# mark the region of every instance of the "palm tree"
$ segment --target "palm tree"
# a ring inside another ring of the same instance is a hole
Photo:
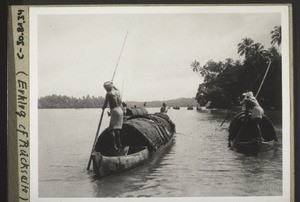
[[[276,47],[273,46],[269,48],[267,52],[268,52],[268,56],[273,59],[281,57],[280,56],[278,50],[277,51]]]
[[[249,57],[250,51],[251,53],[252,46],[254,42],[251,38],[245,38],[241,40],[243,41],[242,42],[238,44],[238,52],[241,56],[245,55],[245,56],[246,61]]]
[[[200,63],[199,62],[195,60],[196,61],[192,62],[191,67],[193,71],[194,72],[198,73],[200,68]]]
[[[234,64],[234,63],[233,59],[229,58],[226,58],[224,64],[226,69],[228,66],[233,66]]]
[[[249,58],[248,59],[252,62],[254,66],[256,71],[258,71],[257,65],[265,64],[266,60],[268,57],[268,52],[265,50],[263,45],[259,43],[256,43],[251,46],[251,50],[249,54]]]
[[[281,45],[281,26],[275,26],[273,30],[271,32],[271,39],[272,37],[271,44],[273,45],[277,43],[278,47]]]
[[[249,55],[249,59],[250,59],[254,62],[256,63],[260,61],[264,61],[267,55],[267,51],[265,49],[264,51],[264,47],[263,45],[259,43],[256,43],[251,46],[251,50]]]

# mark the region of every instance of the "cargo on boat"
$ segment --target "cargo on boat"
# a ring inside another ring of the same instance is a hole
[[[126,116],[142,115],[148,115],[148,111],[143,107],[127,107],[125,115]]]
[[[228,142],[229,140],[229,146],[234,150],[243,153],[247,155],[256,155],[261,152],[269,151],[275,148],[277,142],[278,142],[275,130],[273,125],[269,118],[265,114],[263,117],[259,125],[261,130],[262,138],[260,136],[253,127],[253,125],[249,124],[245,118],[245,112],[244,111],[237,113],[230,124],[229,131]]]
[[[122,151],[117,151],[113,149],[113,139],[107,129],[102,132],[98,138],[96,143],[95,150],[92,155],[93,163],[93,169],[99,177],[103,177],[117,173],[123,172],[147,163],[155,156],[171,146],[172,146],[173,139],[175,132],[175,125],[166,114],[156,113],[158,114],[149,114],[145,111],[141,114],[137,114],[126,118],[121,131],[121,141],[124,148]],[[133,110],[133,114],[137,111]]]

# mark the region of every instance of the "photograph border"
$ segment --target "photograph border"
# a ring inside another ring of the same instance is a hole
[[[296,118],[298,117],[294,117],[293,113],[292,113],[295,109],[294,108],[294,99],[298,100],[295,98],[297,95],[295,97],[293,96],[294,92],[294,88],[293,85],[290,89],[291,100],[291,116],[290,120],[291,128],[292,129],[298,130],[294,127],[294,118]],[[293,31],[296,32],[294,31],[296,30],[292,30],[292,25],[290,20],[290,32],[289,30],[290,38],[290,51],[293,47]],[[296,148],[292,148],[293,147],[292,144],[294,141],[294,135],[291,135],[291,155],[291,162],[294,162],[294,157],[293,159],[294,153],[294,149]],[[295,190],[293,189],[294,183],[293,184],[294,179],[293,172],[294,174],[294,170],[291,170],[291,191]],[[292,81],[293,81],[295,77],[294,76],[293,68],[290,68],[290,82],[293,83]],[[293,67],[293,58],[292,51],[291,51],[290,58],[290,67]],[[10,156],[9,154],[9,160],[13,160],[14,158],[12,153]],[[13,107],[8,109],[8,112],[15,111],[13,108]],[[11,86],[9,82],[8,84],[10,89],[8,93],[9,94],[11,90]],[[14,120],[12,116],[9,116],[10,120]],[[296,193],[291,192],[291,196],[292,196]],[[292,12],[289,13],[290,17],[292,16]],[[8,154],[11,150],[11,147],[9,147],[9,149]],[[8,138],[8,139],[13,136],[11,135],[9,135]],[[9,169],[13,168],[11,167],[13,166],[9,165]],[[13,100],[9,99],[9,104],[11,100],[13,103]],[[12,63],[16,63],[16,60],[13,61]],[[9,71],[12,69],[8,69],[8,73],[10,73]],[[294,132],[291,129],[291,134]],[[18,121],[19,121],[19,119],[15,120]],[[14,121],[10,122],[13,123],[14,123]],[[241,6],[245,6],[244,4]],[[298,78],[297,76],[296,74],[296,78]],[[28,6],[24,6],[27,7],[28,9]],[[166,5],[169,6],[171,5]],[[226,6],[228,5],[223,5]],[[14,33],[15,35],[15,30]],[[11,114],[10,112],[9,115]],[[7,161],[10,162],[12,161]],[[292,165],[291,168],[293,167]],[[20,182],[19,185],[21,184]]]

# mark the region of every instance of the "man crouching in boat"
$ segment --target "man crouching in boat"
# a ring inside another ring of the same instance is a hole
[[[166,103],[163,103],[161,108],[160,111],[162,113],[167,113],[168,109],[168,105],[167,107]]]
[[[245,106],[246,113],[245,114],[246,120],[248,119],[249,122],[248,122],[253,130],[253,135],[258,134],[260,139],[264,140],[263,139],[260,127],[259,125],[262,119],[264,114],[264,110],[263,109],[259,104],[256,98],[254,97],[252,92],[250,91],[243,94],[243,96],[245,96],[241,104]]]
[[[107,92],[104,105],[103,104],[102,110],[104,110],[107,106],[107,104],[109,104],[111,117],[108,129],[111,134],[112,134],[113,138],[113,145],[115,150],[121,149],[122,147],[120,135],[120,130],[122,129],[123,121],[123,117],[122,102],[120,93],[118,89],[114,86],[112,82],[109,81],[104,83],[104,87]]]

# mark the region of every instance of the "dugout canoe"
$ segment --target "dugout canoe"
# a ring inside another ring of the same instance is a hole
[[[180,110],[180,107],[176,106],[174,107],[173,108],[173,109],[178,110]]]
[[[172,146],[172,144],[175,132],[175,125],[166,114],[156,113],[158,114],[136,115],[127,118],[123,124],[123,127],[121,131],[121,141],[126,151],[117,152],[113,150],[113,140],[107,129],[101,133],[97,140],[95,151],[92,155],[93,165],[93,169],[97,176],[101,178],[114,174],[123,172],[148,163],[156,156]]]
[[[265,115],[263,116],[262,120],[259,125],[262,133],[262,138],[257,134],[251,125],[246,122],[245,115],[245,111],[240,111],[242,112],[237,113],[230,124],[229,129],[229,133],[228,138],[229,146],[235,151],[243,153],[247,155],[256,155],[260,153],[269,151],[275,149],[278,141],[274,127],[270,119]]]
[[[194,110],[193,106],[189,106],[188,105],[187,110]]]

